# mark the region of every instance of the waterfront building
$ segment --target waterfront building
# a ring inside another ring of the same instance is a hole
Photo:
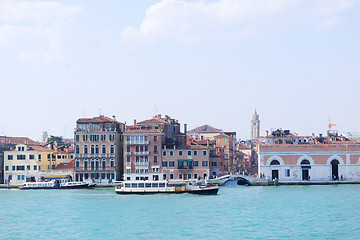
[[[0,136],[0,184],[3,183],[4,183],[4,151],[8,151],[14,149],[17,144],[29,144],[34,145],[38,144],[38,143],[26,137],[16,137]]]
[[[124,168],[124,180],[160,180],[163,178],[162,171],[162,150],[163,146],[169,146],[174,147],[185,145],[185,135],[180,132],[180,125],[178,121],[171,118],[166,114],[164,118],[160,115],[156,115],[151,119],[139,122],[134,121],[134,125],[128,126],[124,134],[124,157],[125,161]]]
[[[26,182],[26,178],[29,177],[40,178],[40,166],[39,162],[41,157],[41,153],[38,150],[43,147],[36,145],[17,144],[14,149],[4,152],[4,164],[5,180],[7,184],[14,185],[20,185]]]
[[[316,138],[315,142],[311,143],[295,144],[291,144],[259,145],[257,150],[258,154],[258,170],[259,176],[271,179],[276,179],[280,181],[304,181],[308,180],[317,181],[346,180],[360,180],[360,144],[355,144],[348,141],[340,141],[328,142],[320,138]]]
[[[74,134],[75,154],[75,181],[94,180],[98,182],[103,181],[122,180],[123,174],[123,137],[122,135],[125,129],[125,124],[117,121],[114,116],[110,118],[100,115],[99,117],[87,118],[81,118],[76,121],[76,126]]]
[[[162,179],[182,179],[186,180],[191,179],[202,179],[209,178],[211,173],[215,176],[219,175],[219,171],[217,166],[221,165],[216,160],[210,161],[210,150],[203,146],[181,146],[177,148],[175,146],[169,149],[165,147],[162,151],[162,160],[161,164],[162,174]],[[213,166],[213,171],[211,171],[211,166]]]
[[[195,140],[213,140],[215,136],[221,134],[225,132],[220,129],[218,129],[206,124],[205,125],[198,127],[189,131],[188,132],[188,136]]]
[[[76,160],[71,160],[70,162],[66,163],[61,163],[57,165],[54,169],[45,170],[41,170],[40,175],[43,176],[71,176],[72,179],[74,179],[74,169],[75,165],[74,161]]]
[[[252,115],[251,126],[251,140],[253,140],[253,141],[258,139],[260,135],[260,123],[259,116],[256,111],[255,109],[255,112],[253,116]]]

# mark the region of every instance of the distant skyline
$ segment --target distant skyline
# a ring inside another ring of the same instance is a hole
[[[264,135],[265,131],[277,128],[288,129],[301,135],[327,133],[329,116],[340,132],[360,132],[360,113],[358,106],[360,99],[360,31],[358,25],[360,21],[360,2],[352,0],[206,0],[120,1],[110,0],[105,3],[87,0],[41,1],[18,1],[0,0],[0,79],[2,104],[0,108],[0,135],[29,137],[34,140],[40,140],[42,131],[47,131],[51,134],[72,138],[76,120],[83,117],[93,117],[102,114],[110,117],[114,114],[118,121],[132,124],[134,119],[141,120],[152,118],[156,114],[168,115],[183,124],[188,124],[188,130],[206,124],[227,131],[236,131],[238,138],[249,139],[251,118],[256,108],[260,118],[260,135]]]

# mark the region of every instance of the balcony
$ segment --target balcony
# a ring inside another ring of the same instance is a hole
[[[131,162],[126,162],[126,166],[131,166]]]
[[[193,169],[193,166],[178,166],[178,169],[181,170],[186,170]]]
[[[135,162],[135,166],[148,166],[149,164],[149,162]]]
[[[149,151],[144,151],[140,152],[135,152],[135,156],[148,156],[149,155]]]
[[[128,145],[148,145],[149,143],[149,141],[145,141],[144,139],[143,141],[137,140],[139,141],[133,140],[134,141],[130,140],[127,140],[126,143]]]
[[[131,156],[131,152],[126,152],[126,156]]]
[[[110,158],[114,158],[115,157],[115,153],[110,153],[109,156]]]
[[[90,158],[90,154],[83,154],[82,157],[85,158]]]
[[[105,153],[103,153],[99,155],[101,158],[106,158],[107,156],[107,154]]]
[[[81,156],[81,154],[77,153],[75,154],[75,158],[80,158]]]

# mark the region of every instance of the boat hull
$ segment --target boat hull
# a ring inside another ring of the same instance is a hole
[[[202,195],[216,195],[218,192],[219,188],[217,187],[211,187],[213,188],[194,190],[188,190],[170,191],[128,191],[116,191],[117,194],[125,195],[136,194],[140,195],[153,194],[182,194],[186,193]]]
[[[94,189],[95,185],[89,184],[85,184],[87,185],[81,185],[69,186],[51,187],[20,187],[19,190],[56,190],[73,189]]]

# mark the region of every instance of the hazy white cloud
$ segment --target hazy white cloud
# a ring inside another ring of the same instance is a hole
[[[67,6],[63,4],[56,2],[40,2],[22,1],[18,1],[2,0],[0,3],[0,21],[8,23],[29,23],[29,21],[32,21],[42,25],[51,23],[52,20],[57,19],[63,19],[71,17],[76,16],[85,12],[81,7],[75,6]]]
[[[350,8],[355,4],[353,0],[316,0],[310,1],[288,0],[246,0],[242,1],[234,0],[220,0],[208,3],[204,1],[188,2],[184,0],[162,0],[147,9],[144,19],[139,27],[127,27],[120,35],[120,40],[136,41],[158,39],[169,39],[184,42],[190,42],[198,40],[210,39],[228,37],[251,37],[268,32],[275,31],[282,26],[287,26],[289,21],[297,22],[301,23],[305,17],[321,17],[318,29],[332,26],[337,23],[340,14]]]
[[[18,1],[0,0],[0,48],[5,47],[7,51],[11,51],[12,56],[18,56],[18,60],[23,61],[30,61],[35,59],[47,63],[53,60],[60,60],[62,56],[58,38],[63,30],[62,26],[67,25],[71,20],[86,12],[83,8],[76,6],[69,6],[56,2],[42,2]]]

